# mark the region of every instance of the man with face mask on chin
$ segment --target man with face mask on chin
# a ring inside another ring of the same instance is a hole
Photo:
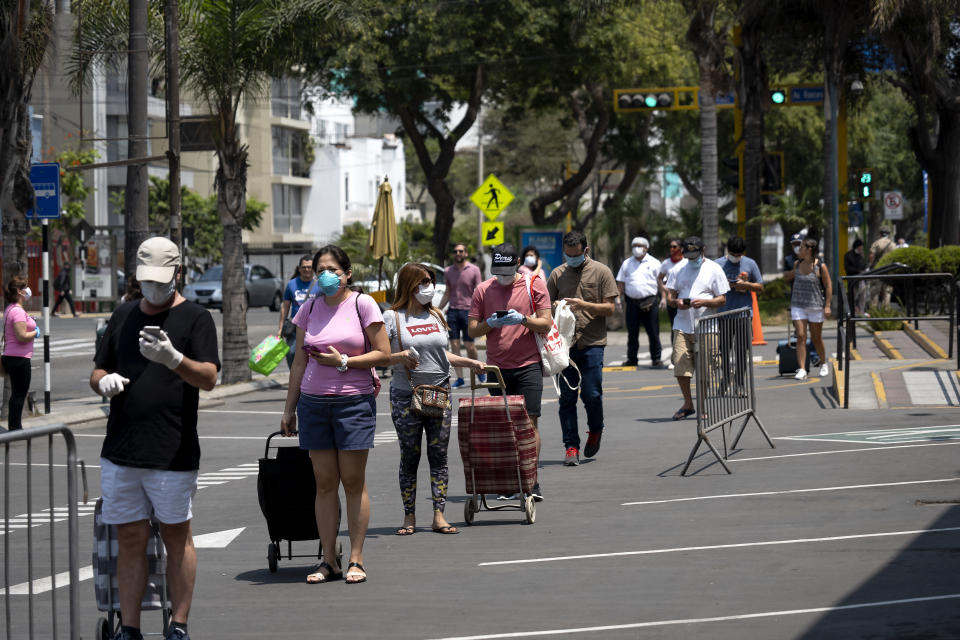
[[[683,241],[683,254],[687,261],[685,265],[670,272],[666,287],[668,294],[668,304],[679,309],[673,323],[674,345],[672,359],[675,374],[683,396],[683,405],[673,416],[673,420],[681,420],[695,413],[691,392],[691,380],[695,371],[694,348],[695,320],[713,313],[725,304],[725,295],[730,288],[727,278],[722,268],[715,262],[704,257],[704,245],[700,237],[690,236]]]
[[[123,625],[115,638],[139,640],[140,604],[148,573],[146,550],[151,514],[157,518],[167,554],[167,574],[172,606],[172,621],[165,637],[169,640],[188,640],[187,623],[196,572],[196,556],[191,533],[192,497],[196,493],[200,453],[197,430],[199,389],[210,390],[215,386],[220,366],[215,325],[207,309],[184,299],[175,289],[181,262],[178,247],[165,237],[152,237],[138,247],[136,276],[144,298],[124,302],[112,315],[95,358],[95,367],[89,379],[92,390],[112,401],[101,456],[102,521],[117,526],[119,602]]]
[[[627,348],[627,358],[623,366],[634,366],[638,365],[639,331],[642,324],[646,332],[653,368],[661,367],[661,344],[659,332],[659,309],[657,303],[657,296],[659,287],[658,276],[661,265],[660,261],[648,254],[649,242],[646,238],[637,237],[632,240],[632,256],[623,262],[616,278],[617,286],[621,296],[625,298],[624,305],[625,317],[628,335]]]
[[[542,278],[537,277],[532,280],[532,292],[528,292],[525,279],[518,272],[519,255],[513,244],[505,243],[493,247],[491,271],[494,277],[481,283],[473,293],[469,314],[468,332],[471,337],[487,336],[487,363],[500,367],[508,395],[524,395],[527,412],[536,429],[541,412],[543,381],[540,352],[533,332],[546,335],[552,327],[550,300]],[[533,489],[533,497],[538,501],[543,500],[538,482]],[[538,463],[540,452],[540,436],[537,430],[536,441]],[[499,389],[490,389],[491,395],[500,395]]]
[[[552,299],[556,302],[565,299],[576,317],[576,327],[569,357],[579,370],[580,394],[561,381],[560,385],[559,414],[565,451],[564,466],[578,466],[580,456],[580,439],[577,414],[578,394],[586,409],[588,432],[587,439],[583,452],[586,457],[594,457],[599,450],[604,424],[602,397],[602,373],[606,335],[606,317],[614,314],[618,289],[611,270],[605,265],[589,257],[586,235],[579,231],[570,231],[564,237],[562,242],[565,263],[552,271],[547,287]],[[569,381],[577,381],[577,373],[572,366],[560,373]]]

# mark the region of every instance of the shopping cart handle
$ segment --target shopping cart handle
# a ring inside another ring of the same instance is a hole
[[[484,371],[487,375],[487,382],[478,382],[476,379],[476,373],[471,369],[471,390],[489,388],[501,389],[506,396],[505,384],[499,367],[492,365],[484,365]],[[497,382],[490,382],[491,375],[495,375]]]

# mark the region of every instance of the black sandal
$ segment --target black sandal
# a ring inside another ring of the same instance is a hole
[[[672,417],[673,420],[676,421],[684,419],[691,415],[695,414],[695,409],[684,409],[682,408],[676,412]]]
[[[350,562],[346,574],[345,580],[346,584],[359,584],[367,581],[366,573],[364,568],[362,564],[355,562]],[[361,575],[357,572],[351,573],[350,568],[356,568],[363,572],[363,576],[362,579],[356,580],[347,580],[346,577]]]
[[[343,572],[335,572],[330,564],[323,560],[316,568],[317,570],[307,576],[306,580],[308,584],[322,584],[328,582],[337,581],[343,579]],[[324,569],[328,572],[325,575],[318,570]],[[317,576],[321,578],[318,580],[310,580]]]

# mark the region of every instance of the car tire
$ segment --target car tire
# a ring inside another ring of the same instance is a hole
[[[282,302],[282,295],[278,290],[274,295],[269,308],[270,310],[275,312],[280,310]]]

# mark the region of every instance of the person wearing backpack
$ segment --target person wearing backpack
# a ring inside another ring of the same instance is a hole
[[[604,350],[607,340],[606,317],[615,314],[615,301],[619,293],[612,271],[605,265],[589,257],[589,249],[585,235],[579,231],[570,231],[563,237],[563,248],[565,263],[552,271],[546,288],[554,305],[564,299],[576,315],[576,330],[570,350],[570,360],[579,369],[580,393],[587,413],[588,435],[583,452],[585,457],[594,457],[599,450],[604,424],[602,398],[602,374]],[[577,388],[560,382],[559,414],[565,451],[564,466],[578,466],[580,459],[580,439],[577,414]],[[578,375],[572,365],[560,374],[568,380],[576,380]]]
[[[815,239],[806,237],[801,247],[796,265],[793,271],[784,274],[785,281],[793,283],[791,302],[791,317],[796,331],[797,343],[797,362],[801,364],[794,377],[799,381],[807,378],[808,372],[802,367],[806,360],[806,342],[808,325],[814,347],[819,355],[821,364],[819,374],[822,378],[829,373],[822,333],[824,319],[830,315],[830,301],[832,297],[832,284],[827,267],[817,258],[819,242]]]

